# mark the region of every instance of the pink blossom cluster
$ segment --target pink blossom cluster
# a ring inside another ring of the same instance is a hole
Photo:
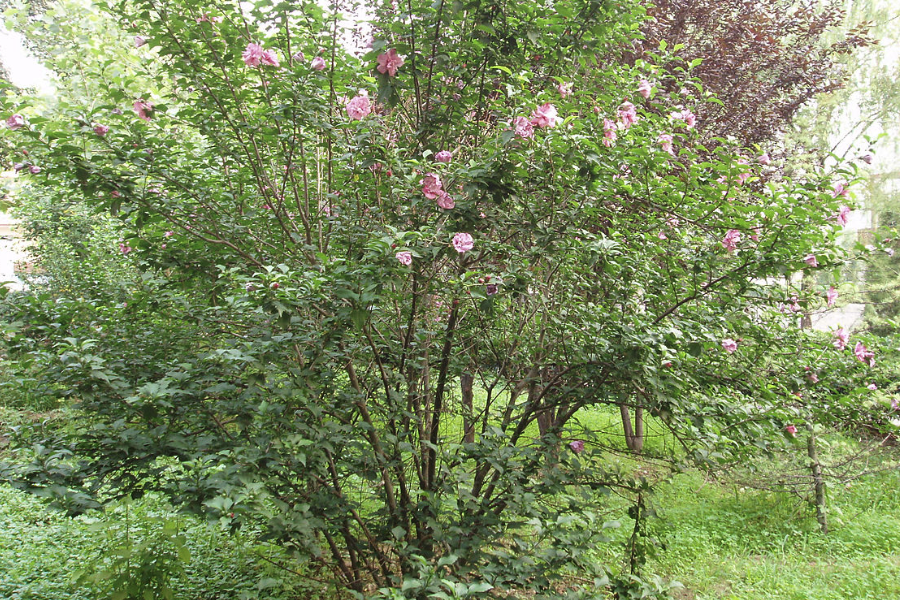
[[[733,229],[728,231],[720,243],[727,252],[732,252],[737,249],[737,245],[741,240],[742,235],[740,231]]]
[[[557,110],[551,103],[546,103],[534,110],[532,115],[531,124],[535,127],[540,128],[549,127],[551,128],[556,126],[559,120]]]
[[[151,116],[153,109],[153,104],[145,101],[141,98],[133,102],[133,109],[137,116],[142,119],[149,122],[151,120]]]
[[[839,350],[844,350],[846,346],[849,341],[849,333],[843,327],[836,329],[833,335],[834,339],[833,345]]]
[[[513,124],[516,136],[526,139],[532,138],[534,134],[534,128],[530,121],[525,117],[519,116],[514,119]]]
[[[662,149],[667,152],[674,156],[675,154],[672,146],[673,140],[673,136],[668,134],[660,134],[657,140],[660,144]]]
[[[459,232],[454,235],[452,243],[457,252],[461,254],[473,249],[474,245],[473,237],[469,233]]]
[[[670,114],[670,118],[676,120],[680,120],[684,122],[688,129],[694,128],[696,121],[696,117],[689,109],[684,109],[679,112],[674,112]]]
[[[631,102],[625,101],[619,107],[617,113],[622,129],[627,129],[638,122],[639,118],[636,112],[635,106]]]
[[[260,44],[250,42],[242,54],[242,59],[247,66],[254,67],[261,65],[279,67],[280,65],[274,50],[264,50]]]
[[[399,68],[405,63],[403,57],[398,54],[396,49],[392,48],[385,53],[380,54],[377,58],[377,65],[376,70],[381,73],[389,75],[389,77],[395,77]]]
[[[857,342],[854,349],[854,354],[859,361],[869,365],[870,367],[874,367],[874,352],[868,350],[865,345],[861,342]]]
[[[354,120],[361,120],[371,113],[372,107],[366,91],[362,91],[355,97],[347,102],[346,109],[349,117]]]
[[[834,217],[837,223],[841,226],[847,226],[849,213],[853,211],[845,205],[841,205],[838,213]]]
[[[610,119],[604,118],[603,124],[604,126],[604,137],[603,142],[606,147],[611,147],[615,142],[617,138],[616,129],[616,123]]]
[[[455,202],[447,192],[442,189],[442,182],[439,175],[435,173],[429,173],[424,176],[423,183],[422,192],[425,197],[430,199],[434,199],[440,208],[447,210],[455,208]]]
[[[23,116],[19,114],[12,114],[6,121],[6,125],[8,129],[13,130],[17,130],[27,125]]]
[[[647,100],[651,94],[652,88],[650,82],[645,79],[640,81],[638,88],[638,92]]]

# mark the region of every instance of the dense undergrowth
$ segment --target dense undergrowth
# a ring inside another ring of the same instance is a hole
[[[657,482],[647,507],[655,514],[648,521],[648,561],[646,568],[662,588],[679,581],[672,594],[679,599],[766,600],[872,598],[900,598],[900,486],[900,471],[880,468],[897,461],[896,450],[890,448],[866,465],[873,473],[829,489],[830,534],[820,533],[811,504],[799,494],[753,489],[749,472],[714,475],[691,470]],[[110,505],[105,511],[70,519],[41,500],[7,486],[0,486],[0,597],[15,600],[88,600],[136,597],[195,600],[267,598],[278,599],[338,598],[339,594],[316,580],[314,572],[291,561],[280,549],[260,543],[254,531],[232,530],[227,519],[211,522],[181,514],[155,495]],[[4,406],[0,411],[3,433],[27,423],[44,422],[46,428],[66,422],[66,410],[42,413]],[[596,560],[610,563],[621,562],[634,522],[626,517],[608,532],[615,542],[597,550]],[[859,439],[834,435],[825,446],[834,457],[860,445]],[[653,478],[657,471],[652,461],[638,461],[622,456],[620,466]],[[754,469],[783,468],[787,458],[774,456]],[[594,414],[586,417],[601,433],[610,415]],[[613,514],[620,510],[614,495],[597,502]],[[650,452],[664,447],[668,440],[651,436]]]

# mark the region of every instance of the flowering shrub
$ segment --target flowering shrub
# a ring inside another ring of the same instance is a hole
[[[378,9],[371,46],[356,54],[342,48],[335,14],[316,5],[254,7],[248,17],[238,1],[203,7],[192,0],[138,1],[109,9],[153,42],[154,49],[123,42],[122,51],[149,53],[139,90],[128,74],[97,86],[99,96],[42,117],[24,101],[8,107],[3,140],[45,167],[34,185],[120,219],[120,256],[171,293],[172,319],[202,332],[172,348],[145,348],[143,369],[115,359],[116,345],[84,330],[47,360],[59,384],[77,392],[86,423],[69,443],[87,459],[54,466],[67,485],[54,487],[39,468],[19,476],[74,509],[91,505],[99,481],[122,494],[157,488],[188,508],[259,530],[330,573],[339,585],[361,595],[397,588],[419,598],[454,580],[475,596],[500,589],[550,591],[562,580],[587,592],[632,581],[620,566],[594,563],[588,550],[608,540],[588,497],[612,487],[635,497],[640,516],[648,481],[609,470],[599,439],[577,417],[600,406],[620,411],[628,448],[641,452],[644,410],[683,443],[673,461],[689,458],[705,465],[741,459],[776,439],[807,410],[799,393],[805,352],[830,352],[841,359],[849,338],[798,341],[792,317],[777,310],[793,294],[792,306],[823,301],[823,291],[773,289],[766,281],[794,271],[839,264],[832,247],[845,197],[831,194],[832,173],[741,187],[758,170],[737,147],[699,148],[696,112],[676,90],[695,83],[688,73],[665,74],[666,55],[628,65],[618,59],[642,12],[637,6],[531,2],[460,10],[446,3],[413,3],[410,15]],[[146,295],[108,309],[153,311],[155,299]],[[864,347],[853,368],[866,369],[873,359]],[[795,356],[772,351],[782,345],[799,348]],[[530,20],[546,23],[539,33],[524,28]]]

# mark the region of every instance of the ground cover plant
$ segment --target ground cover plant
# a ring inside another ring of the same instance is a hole
[[[53,243],[39,247],[65,266],[111,246],[120,260],[49,280],[5,299],[7,352],[23,370],[73,406],[70,426],[13,436],[4,476],[75,514],[127,497],[160,494],[179,508],[253,532],[286,551],[309,575],[352,597],[454,598],[536,594],[546,597],[665,597],[670,586],[647,571],[654,545],[648,524],[654,478],[619,466],[607,437],[593,428],[592,411],[612,410],[628,451],[667,469],[741,464],[818,427],[865,425],[888,432],[891,397],[873,397],[868,386],[889,374],[879,342],[840,330],[830,337],[797,328],[800,313],[834,301],[831,276],[844,259],[833,243],[851,208],[852,163],[787,178],[762,147],[741,147],[736,139],[700,137],[696,114],[716,99],[666,42],[635,58],[632,45],[645,16],[640,4],[590,1],[384,4],[375,8],[358,49],[348,48],[339,7],[310,4],[174,1],[103,4],[104,13],[66,3],[36,19],[26,10],[14,14],[46,45],[73,94],[48,103],[8,89],[3,138],[37,226],[54,214]],[[69,228],[105,222],[88,248]],[[623,541],[607,505],[634,521]],[[646,435],[652,425],[670,442],[659,452]],[[815,478],[817,504],[823,517],[824,478]],[[129,28],[106,27],[105,13]],[[101,41],[84,34],[92,28],[106,31]]]

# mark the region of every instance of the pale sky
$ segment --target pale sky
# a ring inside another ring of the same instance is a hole
[[[16,32],[10,32],[0,23],[0,56],[4,65],[8,71],[13,84],[21,88],[35,88],[42,92],[52,92],[51,72],[47,69],[25,50],[22,43],[24,37]]]

